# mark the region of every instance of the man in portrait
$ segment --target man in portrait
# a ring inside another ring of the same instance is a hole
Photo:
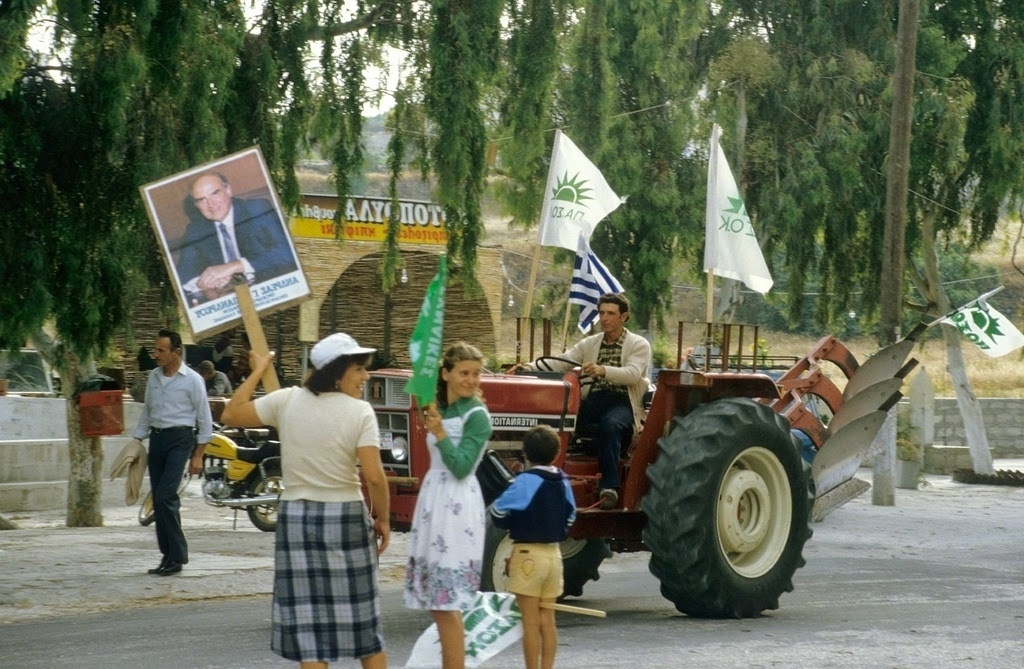
[[[297,266],[280,217],[269,199],[246,199],[234,197],[229,181],[219,172],[204,172],[192,182],[184,207],[190,219],[181,242],[177,270],[188,303],[191,307],[233,291],[232,278],[237,274],[243,274],[250,286],[295,271]]]

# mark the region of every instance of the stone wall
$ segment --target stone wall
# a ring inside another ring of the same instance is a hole
[[[1024,458],[1024,399],[1010,398],[981,398],[985,428],[993,458]],[[955,446],[966,446],[964,425],[954,398],[935,398],[934,443],[938,445]]]

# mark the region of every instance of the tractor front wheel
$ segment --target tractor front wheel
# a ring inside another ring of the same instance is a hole
[[[560,543],[563,561],[563,592],[559,599],[569,596],[581,596],[586,582],[600,579],[598,568],[603,561],[612,554],[607,542],[602,539],[576,539],[570,538]],[[481,583],[481,591],[506,592],[509,578],[505,572],[506,562],[512,555],[513,543],[507,531],[496,527],[488,513],[485,538],[485,545]]]
[[[812,503],[806,470],[786,419],[764,405],[745,398],[729,398],[703,405],[684,417],[675,417],[672,431],[659,442],[659,456],[647,471],[652,485],[641,506],[648,520],[642,538],[652,553],[649,570],[661,581],[661,592],[681,613],[704,618],[739,618],[759,616],[765,609],[777,609],[780,595],[793,590],[792,576],[804,563],[801,550],[811,534],[809,522]]]

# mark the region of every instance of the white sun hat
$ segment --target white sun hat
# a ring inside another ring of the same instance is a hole
[[[351,355],[367,354],[375,352],[376,348],[371,348],[359,346],[355,339],[346,333],[335,333],[323,339],[314,346],[310,353],[310,360],[315,368],[320,369],[342,356]]]

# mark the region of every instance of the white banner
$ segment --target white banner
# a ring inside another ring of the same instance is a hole
[[[487,660],[522,638],[521,614],[516,604],[515,595],[508,593],[478,592],[473,606],[463,612],[465,632],[465,667],[479,667]],[[431,624],[419,637],[406,664],[406,669],[438,669],[442,667],[440,643],[436,624]]]
[[[763,294],[767,293],[774,283],[766,265],[749,216],[719,141],[721,130],[716,123],[713,127],[709,157],[706,215],[706,236],[704,260],[704,270],[719,276],[741,281],[751,289]]]
[[[981,297],[950,314],[939,321],[956,327],[967,339],[973,342],[989,357],[999,357],[1024,346],[1024,336],[1009,319],[986,303]]]
[[[556,130],[548,176],[541,213],[538,243],[544,246],[555,246],[576,251],[578,238],[582,233],[588,241],[598,222],[618,207],[623,202],[609,186],[600,172],[561,130]]]

